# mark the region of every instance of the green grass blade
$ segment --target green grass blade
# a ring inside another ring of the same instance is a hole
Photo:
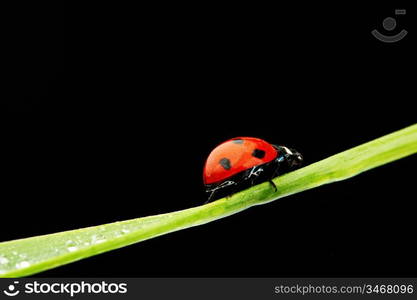
[[[180,211],[86,228],[0,243],[0,277],[15,277],[33,274],[108,251],[122,247],[171,232],[203,224],[231,215],[255,205],[263,204],[280,198],[325,184],[349,178],[367,170],[374,168],[417,152],[417,124],[406,128],[351,149],[274,179],[275,184],[280,188],[275,192],[270,184],[264,183],[238,193],[228,198],[224,198],[208,204]]]

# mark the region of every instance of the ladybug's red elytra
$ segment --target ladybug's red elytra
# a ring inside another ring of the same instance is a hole
[[[302,156],[298,151],[282,146],[273,145],[261,139],[252,137],[238,137],[226,141],[217,146],[209,155],[205,164],[203,174],[203,179],[206,189],[206,191],[209,195],[208,202],[234,193],[264,181],[269,181],[276,190],[276,185],[272,182],[272,178],[285,173],[300,166],[302,162]]]

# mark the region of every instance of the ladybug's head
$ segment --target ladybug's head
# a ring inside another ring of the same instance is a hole
[[[278,151],[283,155],[285,160],[290,168],[297,168],[301,166],[303,161],[303,158],[301,154],[297,150],[288,148],[284,146],[277,146]]]

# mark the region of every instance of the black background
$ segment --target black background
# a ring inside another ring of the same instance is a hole
[[[385,44],[373,38],[369,32],[377,27],[383,34],[382,19],[394,15],[394,8],[408,8],[398,2],[384,6],[378,3],[364,7],[363,3],[311,4],[160,4],[155,7],[139,7],[112,3],[91,7],[64,8],[63,2],[12,8],[5,43],[7,50],[2,108],[2,189],[0,228],[1,241],[67,230],[197,206],[205,201],[201,176],[204,160],[214,146],[226,139],[238,136],[256,136],[273,143],[290,146],[302,151],[306,165],[416,122],[415,93],[411,93],[415,79],[415,29],[411,26],[412,10],[397,18],[396,34],[402,27],[410,31],[406,39],[394,44]],[[37,276],[52,277],[246,276],[416,276],[415,217],[415,172],[417,157],[412,156],[350,179],[291,196],[206,225],[174,233],[42,273]]]

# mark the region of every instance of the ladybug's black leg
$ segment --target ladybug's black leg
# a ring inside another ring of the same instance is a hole
[[[277,192],[277,188],[275,184],[272,180],[271,178],[269,181],[269,182],[274,188],[274,192]]]
[[[280,163],[278,163],[280,162],[276,163],[276,166],[274,171],[273,171],[271,176],[269,180],[268,179],[269,183],[273,186],[274,189],[274,192],[277,192],[278,191],[277,187],[273,181],[273,179],[279,175],[279,171]]]
[[[210,193],[208,198],[205,204],[214,200],[216,200],[220,198],[226,197],[235,193],[234,188],[237,184],[234,180],[229,180],[215,185],[210,186],[206,186],[206,193]]]
[[[208,198],[204,203],[205,204],[209,203],[213,197],[216,191],[217,190],[213,190],[210,194]]]

